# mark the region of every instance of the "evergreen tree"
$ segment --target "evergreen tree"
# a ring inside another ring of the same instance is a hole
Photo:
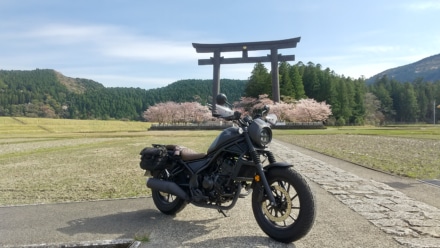
[[[304,88],[306,95],[310,98],[316,99],[320,88],[319,83],[318,75],[317,74],[317,70],[315,66],[312,62],[309,62],[305,68],[304,70],[303,79]]]
[[[337,81],[336,89],[337,87],[337,96],[336,100],[337,102],[332,110],[333,113],[336,119],[338,125],[345,125],[349,120],[352,114],[350,94],[350,91],[347,86],[349,86],[348,85],[343,78]]]
[[[420,78],[414,82],[414,89],[416,93],[417,103],[417,104],[419,108],[419,113],[417,117],[417,120],[422,121],[427,121],[429,117],[428,117],[429,101],[429,97],[430,93],[428,89],[430,83],[424,83],[422,79]]]
[[[388,120],[394,120],[395,114],[396,113],[393,106],[393,98],[392,98],[390,93],[387,89],[388,84],[389,86],[388,80],[386,76],[384,76],[374,83],[371,88],[371,92],[376,96],[381,103],[381,107],[380,111],[385,115],[385,119]]]
[[[306,93],[305,95],[304,87],[301,74],[300,73],[298,64],[290,67],[289,74],[292,81],[294,95],[293,96],[294,98],[299,100],[300,99],[306,98]]]
[[[400,117],[400,121],[408,122],[412,122],[417,120],[418,114],[418,108],[416,95],[413,87],[412,84],[411,84],[407,82],[403,85],[402,90],[400,93],[400,111],[399,115]]]
[[[353,82],[354,86],[354,94],[353,109],[352,113],[351,122],[357,125],[361,125],[364,124],[365,117],[366,113],[366,109],[364,101],[365,99],[366,90],[365,86],[365,82],[362,78]]]
[[[280,79],[279,80],[280,90],[280,94],[281,96],[290,97],[295,97],[293,84],[291,78],[290,79],[289,67],[290,67],[288,63],[286,62],[281,62],[279,68],[279,75]]]
[[[245,89],[245,95],[249,97],[258,98],[260,94],[261,95],[264,94],[268,94],[270,97],[272,93],[271,86],[271,78],[269,73],[266,67],[261,63],[257,63],[254,67]]]

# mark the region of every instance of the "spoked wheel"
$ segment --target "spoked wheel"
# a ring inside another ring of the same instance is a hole
[[[158,190],[152,189],[152,197],[155,205],[158,209],[160,211],[165,214],[169,215],[173,215],[176,214],[182,210],[183,210],[187,203],[186,201],[174,195],[168,193],[162,192]],[[167,173],[165,170],[156,174],[154,177],[163,180],[167,180]]]
[[[301,175],[291,168],[281,167],[271,169],[265,174],[275,198],[276,205],[272,205],[264,191],[263,185],[259,184],[257,188],[253,190],[252,203],[253,212],[257,222],[262,230],[270,237],[280,242],[289,243],[297,240],[305,236],[311,229],[314,223],[315,215],[315,202],[311,190],[307,183]]]

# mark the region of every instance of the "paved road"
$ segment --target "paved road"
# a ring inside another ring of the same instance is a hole
[[[317,200],[318,213],[315,225],[309,235],[293,244],[282,244],[268,238],[259,228],[253,218],[249,198],[239,200],[235,208],[229,211],[230,217],[225,218],[215,210],[197,208],[190,205],[175,217],[163,215],[156,210],[151,198],[126,199],[120,200],[7,207],[0,208],[0,246],[19,247],[42,244],[78,243],[87,241],[127,240],[148,235],[151,240],[142,247],[376,247],[440,247],[440,189],[416,181],[382,174],[280,142],[275,141],[272,148],[280,159],[292,162],[298,170],[306,175]]]

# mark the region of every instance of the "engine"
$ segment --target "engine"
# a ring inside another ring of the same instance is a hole
[[[211,167],[212,170],[208,173],[203,175],[201,184],[204,192],[204,195],[209,197],[209,201],[218,203],[222,203],[233,199],[234,196],[237,189],[237,186],[231,178],[233,171],[234,166],[236,162],[236,158],[229,156],[225,155],[217,160],[215,166]]]

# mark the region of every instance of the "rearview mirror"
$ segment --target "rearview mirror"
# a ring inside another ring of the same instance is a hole
[[[270,123],[271,125],[275,125],[277,122],[277,116],[274,114],[268,114],[266,117],[266,121]]]

